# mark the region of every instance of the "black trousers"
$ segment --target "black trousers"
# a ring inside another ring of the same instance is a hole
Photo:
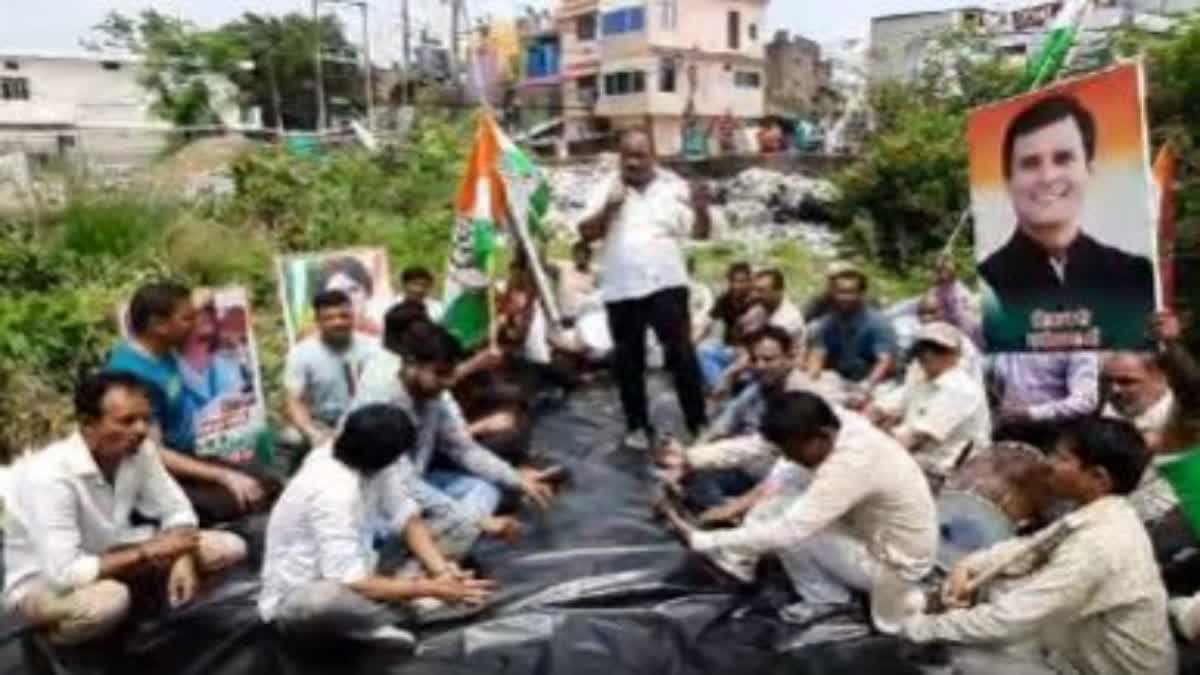
[[[628,429],[654,430],[649,420],[646,387],[646,330],[652,329],[664,351],[666,367],[672,373],[677,394],[689,430],[695,435],[707,422],[701,372],[691,337],[688,290],[684,287],[675,287],[655,292],[647,297],[610,303],[606,305],[609,328],[614,343],[613,374],[618,386]]]

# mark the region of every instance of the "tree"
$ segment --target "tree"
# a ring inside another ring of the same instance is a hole
[[[113,11],[94,30],[96,37],[87,46],[133,52],[145,58],[142,83],[157,95],[156,112],[178,126],[212,124],[218,104],[216,82],[223,77],[237,86],[241,103],[263,107],[266,122],[274,127],[315,128],[317,115],[314,89],[318,25],[322,52],[334,54],[354,54],[354,49],[345,36],[340,22],[332,16],[322,17],[319,24],[304,15],[265,16],[249,13],[214,30],[203,30],[191,23],[148,9],[132,18]],[[343,99],[358,103],[361,99],[360,75],[351,58],[349,64],[330,62],[325,71],[327,97],[334,100]]]
[[[944,245],[969,205],[965,132],[967,112],[973,107],[1014,93],[1021,70],[988,48],[981,34],[964,31],[941,37],[928,54],[916,79],[908,83],[888,82],[876,84],[870,93],[873,127],[856,162],[834,177],[842,195],[836,209],[841,223],[847,227],[847,245],[893,269],[903,270]]]

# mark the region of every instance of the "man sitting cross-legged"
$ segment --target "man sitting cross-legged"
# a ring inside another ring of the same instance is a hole
[[[691,505],[705,509],[701,517],[703,523],[736,521],[766,496],[773,484],[762,480],[776,462],[778,454],[759,433],[761,419],[769,400],[787,391],[810,390],[810,381],[796,366],[790,355],[793,347],[792,336],[782,327],[768,326],[749,339],[754,381],[724,408],[698,443],[685,450],[677,443],[665,448],[659,462],[665,467],[665,477],[682,483]]]
[[[497,510],[504,488],[519,492],[539,506],[547,507],[553,498],[554,490],[545,473],[531,469],[517,469],[477,442],[472,436],[460,408],[448,390],[454,381],[460,351],[453,337],[441,327],[422,322],[401,326],[389,321],[384,341],[388,348],[400,350],[402,354],[382,353],[367,365],[351,410],[373,403],[386,403],[407,412],[418,428],[416,447],[404,463],[411,464],[414,496],[441,539],[444,551],[455,556],[465,554],[481,531],[491,534],[503,534],[492,515]],[[435,454],[444,455],[450,468],[430,468]],[[404,334],[392,336],[393,327]]]
[[[152,425],[149,393],[135,376],[123,373],[102,373],[86,377],[74,396],[79,429],[69,437],[21,460],[15,467],[4,524],[5,604],[60,644],[78,644],[110,633],[130,614],[132,600],[154,604],[163,597],[172,608],[189,603],[197,594],[198,576],[229,568],[246,556],[246,543],[231,533],[197,529],[197,517],[180,487],[166,472],[155,443],[147,439]],[[134,513],[143,521],[155,524],[134,525]]]
[[[972,448],[981,448],[989,444],[991,428],[987,398],[981,381],[970,373],[962,364],[964,339],[960,331],[947,323],[935,322],[921,326],[912,350],[916,368],[909,369],[903,386],[875,399],[866,412],[867,417],[887,431],[913,453],[922,468],[936,485],[945,479]]]
[[[406,411],[377,403],[359,409],[347,417],[342,429],[332,444],[314,450],[277,502],[269,519],[259,612],[264,621],[274,623],[284,635],[300,639],[334,637],[382,641],[409,648],[416,642],[411,634],[395,626],[402,618],[394,606],[402,602],[429,597],[447,601],[483,601],[490,593],[494,583],[471,578],[442,556],[411,495],[404,492],[407,481],[396,480],[400,457],[412,451],[418,435]],[[393,532],[402,536],[409,551],[428,571],[428,577],[406,578],[381,574],[372,544],[374,520],[388,522]]]

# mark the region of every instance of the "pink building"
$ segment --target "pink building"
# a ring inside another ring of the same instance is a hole
[[[681,153],[685,115],[690,115],[705,126],[727,115],[742,123],[764,116],[766,30],[764,25],[767,0],[561,0],[556,14],[562,42],[562,76],[566,123],[564,131],[568,140],[582,140],[599,128],[650,127],[659,153],[666,155]]]

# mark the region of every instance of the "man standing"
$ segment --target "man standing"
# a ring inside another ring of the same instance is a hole
[[[787,392],[770,401],[761,427],[764,438],[779,448],[785,458],[811,472],[811,483],[779,514],[727,530],[702,532],[688,528],[683,531],[692,549],[724,556],[754,556],[777,551],[797,592],[810,605],[848,603],[854,592],[870,592],[877,583],[893,574],[915,582],[932,570],[938,538],[937,514],[929,486],[909,452],[854,412],[836,413],[822,398],[807,392]]]
[[[13,491],[6,503],[4,552],[6,605],[60,644],[76,644],[106,635],[127,617],[133,601],[162,596],[173,609],[189,603],[198,591],[198,575],[227,569],[246,557],[246,544],[232,533],[196,529],[198,520],[185,495],[164,469],[156,444],[148,439],[152,424],[150,394],[137,378],[127,373],[102,373],[85,378],[74,397],[79,429],[69,437],[21,460],[14,469]],[[134,512],[142,523],[151,518],[157,525],[133,525]],[[135,584],[140,591],[131,594],[130,585]]]
[[[412,498],[401,491],[404,483],[390,480],[398,459],[412,450],[417,433],[406,412],[387,405],[369,405],[350,414],[336,440],[312,454],[286,488],[272,511],[267,530],[259,609],[263,621],[274,623],[285,635],[297,639],[321,639],[343,637],[410,647],[416,642],[412,634],[397,627],[403,614],[389,605],[427,597],[450,601],[481,601],[489,595],[493,583],[466,577],[440,553]],[[377,556],[371,545],[371,523],[378,518],[386,521],[430,574],[414,579],[379,573]]]
[[[1013,119],[1005,134],[1003,164],[1011,204],[1017,219],[1016,230],[1008,242],[979,265],[979,273],[993,297],[988,298],[985,318],[990,349],[1025,349],[1032,311],[1069,312],[1085,309],[1093,313],[1091,326],[1101,328],[1103,344],[1132,347],[1145,341],[1144,326],[1139,320],[1154,311],[1155,277],[1151,261],[1096,241],[1085,232],[1081,219],[1097,147],[1096,118],[1073,97],[1059,95],[1041,99]]]
[[[309,447],[316,447],[328,438],[348,409],[365,365],[380,349],[377,341],[355,333],[353,306],[349,297],[340,291],[323,291],[314,298],[313,307],[319,333],[301,340],[289,351],[284,371],[284,387],[287,395],[285,412],[288,422],[303,435]]]
[[[828,276],[831,311],[815,323],[812,331],[811,346],[807,359],[807,370],[810,377],[818,379],[826,372],[834,372],[843,383],[856,385],[867,396],[891,374],[896,362],[896,335],[888,321],[876,311],[866,306],[865,299],[868,288],[868,280],[864,273],[851,265],[841,264],[833,266]]]
[[[961,365],[962,345],[966,339],[957,328],[947,323],[935,322],[921,327],[912,350],[917,367],[909,370],[903,386],[878,399],[867,411],[868,418],[885,429],[912,453],[926,474],[938,482],[946,478],[972,447],[983,448],[990,443],[991,428],[988,403],[981,381]]]
[[[615,349],[613,371],[619,387],[627,425],[626,446],[648,448],[656,434],[648,415],[645,374],[647,326],[653,330],[664,350],[667,368],[671,371],[687,426],[694,435],[707,423],[701,376],[692,341],[688,302],[688,277],[679,241],[690,236],[707,238],[710,227],[704,190],[693,188],[689,198],[687,184],[657,168],[649,135],[641,130],[625,132],[620,142],[621,174],[593,196],[585,217],[579,225],[580,234],[587,242],[605,238],[602,289]]]
[[[178,354],[193,330],[196,314],[189,289],[173,282],[156,282],[144,286],[136,291],[129,305],[128,316],[131,338],[120,343],[112,352],[105,369],[109,371],[130,373],[139,378],[150,392],[154,421],[162,438],[161,454],[165,467],[181,485],[196,510],[202,524],[232,521],[241,515],[265,509],[278,489],[278,484],[264,475],[258,475],[249,467],[195,457],[195,422],[185,400]]]
[[[1056,441],[1048,483],[1056,495],[1080,506],[1069,517],[1070,530],[1052,550],[1031,553],[1003,570],[1012,581],[970,609],[972,579],[1028,544],[1028,539],[1009,540],[964,558],[953,570],[942,592],[946,606],[957,608],[938,615],[917,614],[901,624],[900,634],[916,642],[942,641],[967,645],[1006,647],[1033,640],[1046,652],[1048,669],[1033,661],[1021,673],[1069,672],[1096,675],[1119,673],[1176,673],[1175,645],[1167,621],[1167,596],[1146,530],[1126,498],[1141,478],[1149,455],[1137,431],[1128,422],[1090,418],[1073,423]]]

